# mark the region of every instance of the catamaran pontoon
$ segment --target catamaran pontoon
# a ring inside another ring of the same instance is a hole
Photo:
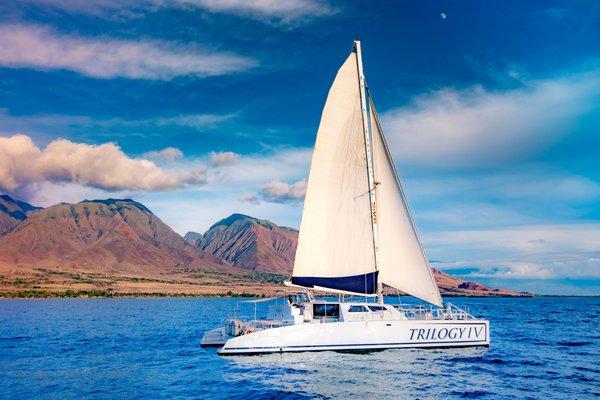
[[[340,294],[339,301],[317,301],[309,291],[292,294],[284,304],[275,304],[270,307],[267,319],[244,322],[236,318],[229,319],[224,326],[205,333],[200,344],[224,346],[218,352],[223,355],[324,350],[368,350],[410,347],[489,346],[489,323],[449,304],[444,305],[413,221],[363,73],[360,41],[355,41],[353,50],[339,70],[328,95],[322,115],[312,159],[292,278],[288,286],[316,291]],[[384,304],[382,289],[383,283],[431,304],[427,306],[407,306]],[[343,302],[343,294],[378,297],[376,302]]]

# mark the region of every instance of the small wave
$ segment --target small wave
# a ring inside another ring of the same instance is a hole
[[[253,396],[252,392],[247,393],[252,399],[252,397],[260,399],[273,399],[273,400],[285,398],[286,399],[312,399],[317,398],[324,399],[329,398],[325,396],[318,394],[309,394],[305,392],[301,391],[294,391],[296,392],[282,390],[272,389],[267,390],[263,389],[255,392],[256,396]]]
[[[479,390],[475,390],[473,391],[463,391],[465,392],[458,391],[454,391],[449,393],[456,396],[460,396],[462,398],[480,398],[492,394],[489,392]]]
[[[448,359],[448,361],[453,362],[478,363],[476,364],[506,364],[507,362],[508,361],[498,358],[487,358],[479,356],[480,357],[456,357]]]
[[[524,365],[529,366],[541,366],[545,364],[545,363],[540,362],[531,360],[525,360],[518,363]]]
[[[597,369],[580,366],[576,366],[575,369],[581,371],[596,373],[600,373],[600,370]]]
[[[586,382],[586,383],[590,382],[594,382],[594,380],[589,378],[585,376],[580,374],[576,374],[576,379],[581,382]]]
[[[16,341],[33,339],[33,337],[29,336],[15,336],[13,337],[0,337],[0,341]]]
[[[558,319],[548,318],[541,318],[535,322],[538,322],[536,323],[554,324],[558,324],[561,322],[556,320]]]
[[[539,345],[546,345],[550,343],[549,341],[545,340],[537,339],[529,337],[523,337],[519,338],[513,339],[514,342],[521,342]]]
[[[557,342],[558,345],[563,346],[572,347],[576,347],[587,346],[593,344],[592,342],[586,341],[560,341],[562,342]]]

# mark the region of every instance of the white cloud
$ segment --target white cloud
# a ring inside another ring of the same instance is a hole
[[[234,114],[216,115],[218,114],[183,114],[172,117],[162,117],[154,119],[136,121],[132,121],[133,124],[144,122],[149,125],[154,125],[163,126],[174,125],[195,128],[201,128],[213,126],[230,119],[234,117]]]
[[[554,201],[563,201],[572,204],[579,204],[600,199],[600,183],[586,177],[564,173],[543,171],[538,172],[524,171],[517,173],[509,173],[497,174],[487,179],[489,191],[499,197],[506,199],[536,199],[541,202]]]
[[[322,16],[332,14],[336,11],[325,2],[316,0],[118,0],[89,0],[85,1],[75,0],[27,0],[31,3],[49,7],[58,8],[71,12],[98,15],[109,17],[116,12],[123,16],[136,16],[143,11],[153,10],[159,8],[202,8],[211,12],[226,13],[252,17],[260,19],[277,19],[283,21],[293,21],[313,16]]]
[[[5,24],[0,26],[0,65],[7,67],[25,67],[45,70],[52,69],[66,69],[97,78],[107,78],[122,77],[138,79],[164,80],[183,75],[193,75],[202,77],[220,75],[246,70],[258,64],[252,59],[228,53],[204,50],[163,42],[144,40],[131,41],[106,38],[90,38],[61,34],[48,27],[37,25]]]
[[[575,74],[569,77],[525,82],[522,88],[501,92],[494,92],[478,87],[463,90],[445,89],[418,97],[408,106],[391,110],[383,114],[383,125],[390,142],[390,148],[403,164],[439,167],[467,167],[497,165],[514,160],[526,159],[544,150],[575,129],[580,118],[591,111],[597,109],[600,90],[600,71],[594,71],[587,73]]]
[[[595,251],[600,250],[600,224],[563,224],[541,225],[530,225],[502,228],[490,230],[474,230],[439,232],[427,234],[429,244],[435,246],[450,246],[461,244],[461,248],[474,250],[499,249],[511,251],[544,252],[566,250]]]
[[[473,277],[516,278],[522,279],[529,278],[547,279],[560,278],[582,279],[587,278],[600,278],[600,224],[591,223],[590,224],[555,224],[518,226],[495,229],[484,229],[464,231],[448,231],[424,234],[424,242],[431,259],[442,260],[439,265],[446,270],[472,268],[477,271],[468,274]]]
[[[177,0],[183,4],[198,5],[214,12],[224,12],[242,15],[276,18],[284,20],[295,20],[304,17],[329,15],[335,11],[324,2],[312,0],[256,0],[252,1],[240,0]]]
[[[23,2],[54,8],[65,10],[71,12],[87,14],[99,14],[121,12],[127,9],[134,9],[141,6],[144,7],[150,7],[153,1],[146,0],[91,0],[87,1],[75,0],[26,0]]]
[[[155,151],[150,151],[143,154],[143,157],[153,160],[167,162],[171,162],[177,159],[182,159],[183,155],[182,151],[177,148],[173,147],[168,147],[161,150]]]
[[[444,199],[436,199],[433,205],[423,209],[419,209],[419,213],[416,216],[417,224],[422,228],[426,227],[435,230],[457,228],[464,229],[471,228],[507,226],[517,224],[532,223],[539,222],[539,220],[530,216],[513,209],[509,206],[503,204],[499,205],[491,202],[477,202],[472,200],[454,201],[444,201]]]
[[[289,184],[278,181],[273,181],[264,185],[259,192],[259,194],[265,201],[272,202],[297,202],[303,200],[306,193],[307,183],[305,179],[292,184]]]
[[[209,184],[209,188],[222,183],[238,187],[248,189],[245,191],[255,191],[257,186],[272,181],[296,181],[304,179],[308,174],[308,170],[312,149],[302,148],[293,148],[291,149],[274,149],[266,154],[253,154],[240,156],[234,164],[223,165],[215,172],[216,176],[212,176]]]
[[[254,203],[259,203],[262,201],[273,203],[297,203],[303,200],[306,193],[307,182],[305,179],[292,184],[288,184],[280,181],[272,181],[263,185],[256,194],[246,193],[241,196],[239,200]]]
[[[506,226],[520,224],[547,223],[557,221],[570,221],[589,212],[600,199],[600,183],[584,176],[573,174],[546,166],[529,164],[520,167],[479,171],[467,174],[451,173],[429,173],[424,176],[410,176],[403,181],[408,201],[416,209],[415,218],[419,224],[429,230],[435,230]]]
[[[29,137],[21,134],[8,137],[0,137],[0,189],[11,192],[28,185],[46,181],[51,182],[68,182],[108,190],[168,190],[180,188],[189,185],[198,185],[206,183],[206,171],[200,165],[180,173],[163,169],[151,161],[141,158],[130,158],[114,143],[95,145],[75,143],[65,139],[54,140],[43,149],[38,148]]]
[[[153,118],[130,119],[118,118],[93,118],[81,115],[44,114],[22,115],[18,116],[12,115],[5,108],[0,108],[0,132],[9,133],[27,132],[35,135],[36,138],[43,137],[50,137],[49,132],[81,130],[85,129],[85,132],[91,132],[90,136],[96,137],[108,136],[112,138],[121,136],[134,134],[140,136],[157,135],[155,127],[183,127],[201,130],[210,129],[216,127],[221,123],[234,118],[236,114],[184,114],[169,116],[157,116]],[[176,131],[172,130],[161,130],[160,135]],[[135,131],[128,128],[136,128]]]
[[[244,193],[239,197],[239,201],[244,202],[255,204],[257,205],[261,203],[261,200],[257,194],[253,193]]]
[[[25,200],[30,203],[37,206],[48,207],[61,202],[76,203],[86,199],[104,199],[109,197],[116,198],[131,198],[142,199],[140,192],[118,191],[108,191],[75,183],[67,182],[58,182],[40,181],[23,186],[10,194],[14,197]]]
[[[468,197],[483,197],[481,196],[506,199],[527,199],[539,201],[565,201],[576,203],[594,201],[600,198],[600,183],[584,176],[572,174],[542,165],[526,164],[517,168],[508,168],[465,174],[446,173],[442,175],[429,173],[424,176],[410,177],[405,178],[406,185],[410,188],[408,195],[421,199],[428,199],[432,198],[447,199],[453,197],[464,199]]]
[[[228,151],[223,152],[214,152],[210,153],[210,158],[211,162],[214,167],[218,167],[235,164],[239,160],[240,156],[234,152]]]

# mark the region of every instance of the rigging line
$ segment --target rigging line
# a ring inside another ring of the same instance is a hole
[[[381,182],[376,182],[378,181],[374,182],[374,187],[363,193],[358,195],[353,198],[354,200],[360,197],[362,197],[366,195],[374,192],[377,187],[377,186],[381,185]]]

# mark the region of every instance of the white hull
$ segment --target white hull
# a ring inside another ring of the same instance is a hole
[[[449,304],[444,305],[413,221],[388,147],[377,117],[372,99],[368,94],[363,72],[360,41],[355,41],[353,51],[339,70],[329,92],[323,111],[310,168],[293,272],[290,285],[339,295],[338,301],[315,300],[310,293],[289,294],[287,304],[272,306],[266,318],[246,322],[233,318],[228,321],[224,330],[210,330],[201,341],[204,346],[224,344],[219,353],[223,355],[332,350],[339,351],[364,351],[395,348],[489,346],[489,322],[475,318],[467,312]],[[431,307],[384,304],[383,284],[430,303]],[[377,303],[344,301],[343,294],[363,296],[378,295]]]
[[[398,348],[423,348],[489,346],[489,321],[476,319],[465,321],[425,320],[355,321],[324,323],[306,323],[273,328],[250,333],[229,339],[218,353],[222,355],[254,354],[280,352],[322,351],[326,350],[343,351],[365,351]]]

